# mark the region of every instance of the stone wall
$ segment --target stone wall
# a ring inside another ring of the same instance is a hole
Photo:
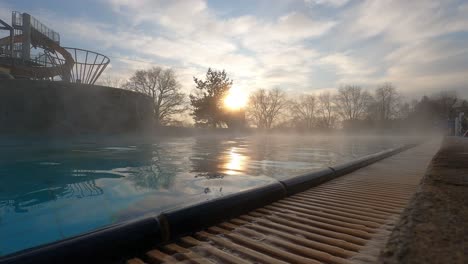
[[[53,134],[68,135],[95,134],[114,134],[142,132],[152,128],[152,108],[151,99],[144,95],[130,91],[109,87],[71,83],[47,81],[25,80],[0,80],[0,134],[19,135]]]
[[[450,137],[445,139],[441,148],[432,161],[418,191],[412,199],[410,204],[403,213],[399,222],[393,231],[387,244],[381,255],[381,262],[390,264],[405,263],[467,263],[468,257],[468,138],[460,138]]]

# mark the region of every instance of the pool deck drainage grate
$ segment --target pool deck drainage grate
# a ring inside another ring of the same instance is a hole
[[[240,216],[179,239],[172,243],[150,250],[141,256],[127,260],[127,264],[158,263],[338,263],[375,263],[380,250],[384,245],[395,222],[416,189],[437,147],[436,143],[425,144],[390,157],[348,174],[273,203]]]

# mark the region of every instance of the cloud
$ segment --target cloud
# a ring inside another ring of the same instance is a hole
[[[209,10],[205,1],[201,0],[154,0],[134,0],[130,1],[126,0],[108,0],[107,2],[114,11],[121,16],[127,18],[127,20],[131,22],[133,26],[145,23],[150,23],[156,25],[161,25],[165,27],[181,34],[185,34],[197,30],[195,25],[206,24],[212,22],[212,15]]]
[[[323,57],[318,61],[322,64],[332,66],[336,72],[340,76],[366,76],[371,74],[376,71],[358,59],[344,53],[335,53]]]
[[[268,23],[257,21],[251,25],[248,31],[240,35],[243,47],[255,51],[264,51],[270,49],[278,50],[287,45],[304,41],[305,40],[322,36],[328,32],[336,23],[333,21],[315,21],[301,13],[292,12],[280,17],[273,23]]]
[[[323,5],[335,7],[339,7],[343,6],[349,2],[349,0],[304,0],[305,3],[310,5],[312,4],[319,5]]]
[[[430,42],[423,42],[399,48],[387,56],[386,60],[390,62],[387,72],[387,78],[397,83],[408,92],[424,92],[424,90],[428,93],[438,90],[459,90],[461,95],[468,97],[468,92],[466,78],[466,73],[468,66],[468,62],[466,59],[468,56],[468,49],[465,44],[467,40],[465,37],[461,39],[446,39]]]
[[[416,0],[404,2],[387,0],[375,1],[367,0],[353,10],[350,16],[354,23],[349,23],[351,29],[350,33],[358,37],[371,37],[382,34],[387,39],[394,42],[399,43],[417,42],[426,39],[462,30],[466,32],[468,25],[468,17],[464,11],[467,7],[464,5],[457,5],[457,1]]]
[[[337,22],[317,20],[300,12],[287,12],[277,17],[267,19],[249,15],[243,15],[225,18],[221,17],[202,0],[179,1],[119,0],[105,0],[104,2],[120,19],[107,22],[100,22],[84,17],[64,18],[54,12],[41,10],[40,19],[62,33],[62,39],[64,43],[84,44],[98,51],[111,56],[110,74],[128,77],[129,73],[137,69],[154,65],[173,67],[182,75],[181,82],[188,92],[193,85],[192,76],[199,76],[209,67],[226,70],[239,86],[249,89],[273,86],[306,87],[312,59],[318,56],[318,51],[304,45],[304,41],[320,37],[327,33]],[[117,21],[122,21],[119,26]],[[67,33],[73,31],[73,35]]]
[[[298,91],[308,91],[335,87],[347,83],[354,83],[370,86],[386,81],[394,82],[405,93],[450,87],[461,89],[466,82],[462,77],[468,66],[464,61],[468,56],[465,43],[468,39],[468,3],[454,0],[441,1],[431,0],[398,1],[382,0],[377,1],[321,0],[290,1],[287,5],[271,2],[271,6],[252,4],[247,10],[225,11],[226,6],[235,10],[237,3],[212,6],[210,2],[202,0],[101,0],[112,16],[99,18],[61,15],[59,10],[31,10],[32,14],[62,34],[63,45],[89,48],[111,56],[112,67],[108,70],[127,77],[134,70],[154,65],[175,68],[186,91],[193,89],[192,76],[202,77],[208,67],[226,69],[237,85],[246,90],[277,87]],[[10,14],[0,7],[0,15],[4,13]]]
[[[399,86],[404,94],[413,94],[417,92],[432,92],[438,89],[460,89],[467,83],[460,76],[467,70],[468,66],[463,59],[468,57],[466,45],[468,28],[468,18],[466,14],[468,4],[460,1],[447,1],[419,0],[402,2],[385,0],[377,1],[366,0],[352,5],[338,15],[339,27],[336,31],[332,32],[333,36],[324,42],[334,46],[335,50],[320,60],[325,66],[329,64],[332,69],[336,70],[336,80],[337,84],[345,82],[356,82],[372,86],[384,81],[389,81]],[[468,97],[468,91],[463,93]]]
[[[239,86],[262,87],[269,85],[281,85],[286,78],[286,72],[302,72],[306,78],[292,78],[286,83],[292,83],[296,81],[298,86],[304,85],[301,81],[306,79],[309,62],[317,56],[317,51],[304,45],[304,41],[322,36],[328,32],[336,23],[332,21],[316,20],[300,12],[289,12],[272,19],[262,19],[249,15],[244,15],[226,18],[219,17],[204,1],[133,1],[111,0],[107,3],[112,6],[112,10],[125,17],[136,27],[149,23],[158,28],[161,34],[141,34],[146,37],[126,36],[131,41],[121,42],[139,53],[143,53],[158,58],[163,58],[173,60],[175,65],[185,65],[195,69],[212,67],[220,69],[226,69]],[[192,81],[185,85],[193,85]],[[274,78],[271,73],[277,73]]]

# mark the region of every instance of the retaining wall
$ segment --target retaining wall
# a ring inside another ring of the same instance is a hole
[[[72,135],[101,133],[106,134],[131,133],[143,131],[152,128],[152,106],[150,98],[141,94],[126,90],[108,87],[92,85],[61,82],[28,80],[4,80],[0,80],[0,134],[18,135],[55,134]]]
[[[449,137],[444,140],[441,148],[434,157],[429,166],[418,190],[405,210],[390,237],[386,246],[381,255],[381,262],[390,264],[405,263],[467,263],[468,257],[468,226],[467,222],[468,218],[468,138]]]

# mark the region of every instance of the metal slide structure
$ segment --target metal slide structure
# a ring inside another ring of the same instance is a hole
[[[3,60],[0,60],[0,66],[9,68],[12,75],[35,79],[51,79],[58,76],[63,81],[92,84],[94,84],[100,75],[105,69],[110,61],[108,57],[98,53],[86,50],[74,48],[65,48],[60,45],[60,35],[40,22],[32,16],[26,13],[21,13],[14,11],[12,15],[11,35],[0,39],[0,47],[3,47]],[[32,58],[30,52],[31,48],[39,48],[44,51]]]

